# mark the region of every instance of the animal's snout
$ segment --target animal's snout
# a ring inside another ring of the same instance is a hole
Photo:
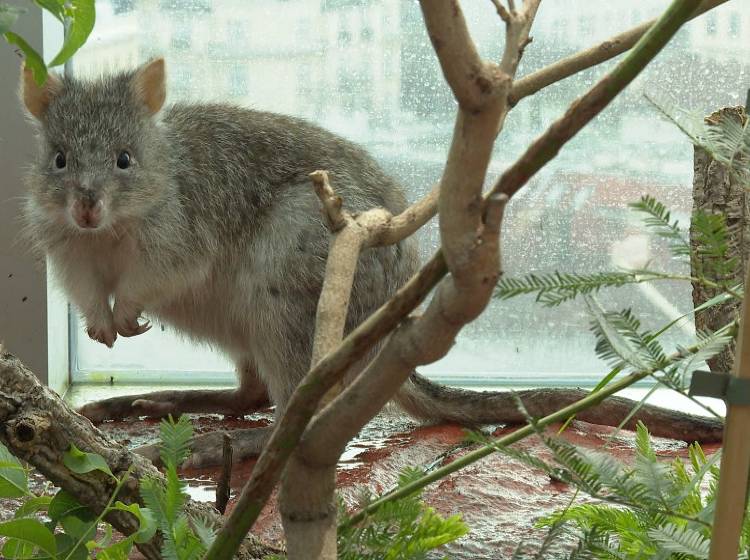
[[[91,190],[85,190],[78,193],[71,206],[71,215],[74,221],[80,228],[87,229],[94,229],[100,226],[104,213],[104,201]]]

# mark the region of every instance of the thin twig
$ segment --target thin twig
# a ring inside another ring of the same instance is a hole
[[[506,8],[502,4],[500,0],[491,0],[498,14],[503,21],[507,24],[510,20],[510,14]]]
[[[314,189],[322,205],[323,213],[327,220],[327,223],[332,232],[336,232],[343,228],[346,224],[346,217],[342,207],[342,201],[341,197],[337,196],[331,187],[327,171],[317,170],[309,174],[313,183]]]
[[[567,78],[577,73],[607,61],[631,49],[657,20],[652,19],[629,30],[609,38],[594,46],[569,56],[519,79],[515,81],[510,92],[508,101],[510,106],[514,106],[522,99],[552,84]],[[729,0],[705,0],[690,19],[695,18]]]

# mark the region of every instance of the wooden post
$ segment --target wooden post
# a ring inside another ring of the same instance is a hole
[[[750,439],[748,432],[750,428],[750,406],[744,405],[728,404],[717,499],[710,553],[710,560],[736,560],[740,533],[745,511],[748,476],[750,469]],[[735,373],[738,378],[750,380],[750,305],[746,297],[743,303],[735,363],[736,367]],[[749,285],[746,277],[745,286]]]
[[[739,540],[747,502],[748,475],[750,471],[750,405],[744,404],[734,404],[728,399],[727,412],[719,482],[710,553],[710,560],[737,560]],[[745,298],[743,302],[733,370],[737,378],[750,381],[750,298]],[[747,243],[743,243],[745,194],[743,189],[731,189],[727,172],[724,170],[719,173],[726,180],[714,181],[715,185],[724,184],[725,200],[738,199],[742,204],[731,204],[725,209],[728,223],[735,213],[742,221],[738,244],[733,250],[741,257],[742,265],[746,268],[745,287],[750,286],[750,268],[745,266]],[[740,107],[740,118],[744,118],[743,112]],[[696,164],[696,176],[700,167]],[[708,161],[706,169],[711,167]],[[737,191],[736,196],[730,193]]]

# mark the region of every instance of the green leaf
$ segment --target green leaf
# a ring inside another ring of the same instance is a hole
[[[28,518],[14,519],[0,524],[0,535],[29,543],[37,547],[53,557],[57,554],[57,548],[55,539],[53,533],[42,523],[36,519]]]
[[[87,560],[89,556],[85,541],[81,541],[70,534],[62,533],[55,533],[55,538],[58,550],[58,556],[55,558],[45,558],[39,560]]]
[[[25,560],[33,558],[36,548],[33,544],[14,538],[8,538],[4,544],[2,550],[2,558],[10,560]]]
[[[14,6],[9,5],[2,3],[4,4],[0,4],[0,34],[3,34],[10,30],[15,23],[20,14],[24,13],[25,10]]]
[[[70,470],[78,474],[83,474],[97,470],[105,473],[115,478],[104,458],[97,454],[85,452],[78,449],[72,442],[70,449],[64,453],[63,461],[65,466]]]
[[[94,0],[70,0],[66,13],[70,18],[70,25],[66,33],[66,37],[63,45],[60,51],[49,64],[50,67],[62,64],[72,57],[75,53],[86,41],[93,29],[95,24],[95,4]]]
[[[57,19],[61,22],[64,22],[65,10],[65,0],[33,0],[36,4],[49,12]]]
[[[47,75],[47,68],[40,54],[34,49],[21,37],[12,31],[9,31],[3,34],[7,42],[12,45],[15,45],[24,53],[26,66],[32,71],[35,82],[41,87],[45,82]]]
[[[72,515],[64,517],[60,520],[60,524],[65,533],[78,540],[85,542],[92,540],[96,535],[96,523],[97,517],[92,515],[87,519]]]
[[[97,560],[128,560],[133,545],[133,541],[132,537],[128,537],[128,538],[104,548],[98,550],[96,556]]]
[[[20,518],[29,516],[40,511],[47,511],[50,504],[54,497],[50,496],[44,495],[42,496],[34,496],[27,499],[24,502],[14,513],[14,518]]]
[[[87,517],[93,514],[87,507],[79,503],[76,498],[64,490],[59,490],[49,504],[48,511],[48,515],[50,519],[57,522],[63,518],[68,516]]]
[[[142,508],[136,503],[127,505],[118,500],[112,508],[116,510],[129,512],[137,518],[139,522],[139,528],[137,532],[133,533],[134,542],[140,543],[147,542],[154,536],[157,528],[157,523],[153,513],[149,508]]]
[[[169,469],[170,466],[179,467],[190,454],[189,444],[193,436],[193,428],[187,416],[181,415],[176,422],[171,415],[167,418],[162,419],[160,426],[160,456],[163,464]]]
[[[29,495],[27,474],[21,463],[14,457],[4,445],[0,444],[0,498],[15,498]]]

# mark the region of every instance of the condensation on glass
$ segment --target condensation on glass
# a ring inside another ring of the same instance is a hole
[[[159,54],[167,58],[169,101],[218,100],[304,117],[366,146],[388,171],[403,182],[412,201],[424,194],[440,175],[452,131],[456,106],[437,64],[417,3],[397,0],[99,0],[96,29],[88,45],[75,57],[74,72],[82,77],[134,66]],[[503,267],[506,275],[554,271],[591,272],[652,262],[673,268],[662,245],[646,233],[626,205],[648,192],[666,203],[685,224],[691,209],[692,146],[645,101],[644,92],[673,98],[682,106],[703,113],[744,102],[750,74],[750,12],[733,1],[685,27],[640,79],[559,154],[511,203],[503,229]],[[549,377],[576,383],[606,370],[595,355],[586,312],[577,302],[546,310],[525,297],[492,304],[482,317],[464,330],[448,357],[424,370],[435,377],[467,383],[497,380],[529,384]],[[230,362],[207,348],[182,340],[162,326],[134,339],[118,340],[113,351],[88,340],[74,316],[71,324],[77,340],[73,367],[77,380],[178,378],[186,381],[229,380]],[[519,71],[521,76],[657,15],[667,1],[592,2],[583,0],[543,2]],[[488,183],[510,164],[535,137],[612,64],[570,78],[520,102],[510,115],[496,146]],[[692,308],[689,285],[659,285],[601,292],[601,304],[610,309],[632,308],[653,328]],[[490,2],[473,0],[462,3],[475,40],[484,58],[499,60],[504,30]],[[420,233],[423,257],[438,247],[438,227],[432,222]],[[690,323],[673,332],[670,345],[686,343],[693,335]]]

